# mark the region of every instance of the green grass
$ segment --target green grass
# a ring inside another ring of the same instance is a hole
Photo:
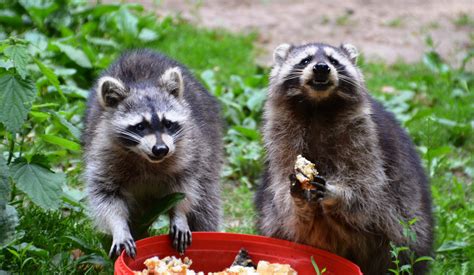
[[[256,73],[257,69],[254,63],[254,53],[252,44],[255,37],[254,35],[239,35],[231,34],[223,30],[212,30],[198,29],[191,25],[184,22],[180,22],[167,29],[165,38],[149,46],[159,50],[171,56],[196,71],[198,75],[205,70],[211,69],[217,72],[219,80],[229,79],[230,75],[250,76]]]
[[[254,63],[253,35],[230,34],[224,30],[207,30],[197,28],[181,20],[157,18],[143,13],[138,6],[107,6],[102,6],[103,14],[72,14],[70,24],[62,26],[35,23],[21,24],[13,17],[0,17],[0,39],[14,34],[17,38],[0,42],[0,77],[11,74],[19,78],[18,67],[8,69],[5,48],[10,46],[29,47],[22,40],[25,32],[44,34],[49,45],[42,51],[29,51],[30,57],[26,68],[38,92],[33,105],[18,133],[14,136],[0,121],[0,238],[4,227],[4,209],[5,202],[18,212],[18,225],[6,243],[0,239],[0,269],[18,273],[83,273],[112,272],[112,262],[106,257],[109,247],[102,245],[102,239],[92,226],[84,208],[81,153],[73,148],[77,145],[44,138],[53,135],[78,143],[75,133],[82,127],[81,120],[85,102],[83,91],[91,86],[91,82],[122,50],[142,46],[158,49],[187,65],[220,100],[227,125],[225,140],[227,161],[223,173],[224,231],[255,234],[255,212],[253,208],[254,189],[258,181],[263,160],[263,152],[259,131],[268,70],[259,68]],[[472,183],[474,176],[474,73],[461,69],[455,69],[445,64],[434,51],[428,51],[425,58],[416,64],[399,63],[394,65],[362,61],[360,65],[371,92],[396,114],[415,142],[431,181],[436,222],[436,258],[432,265],[433,274],[472,274],[474,270],[474,188]],[[2,173],[16,161],[21,161],[20,155],[37,167],[51,167],[53,172],[66,174],[66,190],[58,193],[59,207],[48,210],[36,206],[34,195],[20,188],[16,178],[12,177],[5,181]],[[52,44],[58,41],[82,50],[92,63],[91,68],[82,67]],[[13,11],[36,18],[33,22],[50,22],[48,14],[32,9],[28,12],[17,4]],[[52,69],[62,89],[63,97],[54,84],[54,78],[39,69],[32,57],[36,58]],[[138,41],[134,36],[145,28],[154,32],[158,38],[151,41]],[[121,19],[136,16],[138,29],[125,29]],[[76,5],[71,2],[57,0],[70,10],[87,7],[86,3]],[[166,232],[167,222],[165,218],[157,224],[152,232]],[[90,37],[112,40],[115,46],[101,44],[105,41],[89,42]],[[108,29],[112,29],[116,35],[110,37]],[[4,191],[5,186],[12,190]]]

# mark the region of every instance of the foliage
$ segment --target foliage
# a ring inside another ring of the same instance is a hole
[[[415,253],[411,250],[409,246],[397,246],[393,243],[391,243],[391,256],[394,267],[389,269],[390,272],[397,275],[404,274],[414,274],[414,268],[416,264],[425,261],[433,261],[433,258],[429,256],[422,256],[416,257]],[[415,232],[411,230],[412,225],[416,223],[417,218],[415,218],[407,222],[400,221],[403,227],[403,235],[409,243],[416,243],[416,236]],[[400,266],[401,259],[403,256],[409,259],[410,263]]]
[[[312,262],[313,268],[314,268],[317,275],[321,275],[325,273],[327,270],[325,266],[321,271],[319,268],[313,256],[311,256],[310,258],[311,260],[311,264]]]
[[[250,188],[258,177],[261,167],[263,152],[261,144],[261,139],[259,131],[259,122],[261,119],[261,111],[266,94],[264,89],[266,82],[266,78],[262,75],[253,76],[245,79],[235,75],[231,76],[229,81],[224,84],[216,81],[215,72],[211,70],[202,72],[201,77],[209,89],[219,100],[223,108],[223,112],[228,128],[227,134],[225,137],[227,158],[229,163],[224,172],[224,176],[230,180],[238,180],[247,184]]]

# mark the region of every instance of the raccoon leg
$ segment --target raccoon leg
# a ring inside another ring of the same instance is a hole
[[[185,212],[179,209],[179,206],[170,211],[170,236],[172,240],[172,244],[175,249],[181,254],[183,254],[188,246],[192,243],[192,235],[189,227],[187,218]]]
[[[111,258],[119,255],[123,249],[130,257],[134,258],[136,254],[136,246],[131,234],[128,223],[129,211],[126,203],[123,197],[117,192],[109,192],[110,190],[97,189],[89,190],[91,208],[93,214],[99,226],[112,235],[113,239],[112,245],[109,254]]]

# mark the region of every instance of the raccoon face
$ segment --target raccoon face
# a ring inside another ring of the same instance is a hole
[[[143,83],[136,87],[128,87],[118,79],[106,76],[99,79],[98,88],[98,98],[100,103],[104,108],[108,119],[113,142],[126,149],[135,152],[151,162],[158,163],[171,156],[179,149],[179,144],[185,135],[187,126],[186,122],[189,116],[190,110],[183,98],[184,83],[179,67],[175,67],[167,70],[156,83],[152,84]]]
[[[274,52],[274,66],[271,75],[271,82],[273,86],[282,86],[289,96],[303,95],[318,100],[322,100],[336,94],[346,97],[354,96],[363,81],[362,77],[355,64],[357,59],[358,53],[356,48],[349,44],[344,44],[337,48],[324,44],[311,44],[294,47],[288,44],[284,44],[277,47]]]

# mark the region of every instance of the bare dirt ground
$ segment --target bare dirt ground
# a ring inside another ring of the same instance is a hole
[[[438,51],[449,63],[458,64],[461,58],[460,49],[464,49],[474,42],[474,0],[395,0],[391,1],[375,0],[326,0],[312,1],[290,0],[163,0],[157,5],[155,0],[140,0],[147,8],[154,9],[160,15],[177,14],[199,26],[211,28],[223,28],[236,32],[258,32],[257,44],[263,49],[258,57],[259,63],[268,64],[271,60],[271,53],[278,44],[283,43],[323,42],[338,45],[342,42],[349,42],[357,46],[369,60],[380,59],[390,63],[399,59],[409,62],[419,61],[427,47],[425,41],[428,35],[432,37]]]

